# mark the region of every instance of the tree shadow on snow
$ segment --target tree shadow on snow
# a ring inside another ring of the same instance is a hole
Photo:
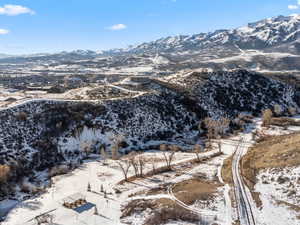
[[[31,210],[35,210],[39,209],[42,205],[42,203],[41,202],[32,200],[32,201],[21,202],[18,206],[20,208],[27,208]]]

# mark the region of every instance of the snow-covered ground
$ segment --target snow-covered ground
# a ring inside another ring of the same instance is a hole
[[[298,213],[293,209],[292,205],[299,207],[300,197],[299,195],[300,191],[300,167],[288,167],[284,168],[276,168],[260,171],[257,177],[257,182],[254,188],[254,191],[259,193],[259,197],[262,204],[260,208],[255,210],[255,217],[257,225],[296,225],[300,225],[300,213],[298,207]],[[286,129],[276,126],[271,126],[267,128],[261,126],[262,122],[257,120],[256,129],[268,135],[282,135],[289,134],[300,131],[300,127],[294,126],[290,126]],[[294,119],[299,120],[300,116],[295,116]]]
[[[235,144],[231,141],[223,140],[221,147],[224,154],[213,158],[205,162],[187,169],[185,170],[183,175],[177,176],[176,173],[171,173],[155,175],[151,180],[138,180],[132,184],[126,185],[125,189],[135,193],[139,191],[152,189],[158,186],[157,181],[170,182],[170,185],[191,179],[198,174],[205,174],[208,180],[213,180],[217,178],[222,185],[218,188],[214,198],[207,204],[197,200],[194,205],[188,206],[181,205],[187,209],[199,214],[208,220],[216,222],[218,224],[227,225],[231,225],[236,218],[235,213],[232,213],[232,203],[229,194],[230,186],[224,184],[221,176],[221,169],[224,160],[233,154],[235,150]],[[132,224],[137,225],[143,224],[144,219],[151,213],[148,209],[142,213],[135,213],[124,220],[125,222],[132,221]],[[132,197],[128,201],[136,199],[146,199],[144,200],[163,198],[170,198],[170,196],[163,194],[157,194],[155,195],[140,195]],[[180,221],[171,221],[166,224],[186,225],[191,223]],[[238,141],[240,136],[232,139]]]
[[[260,172],[258,176],[258,181],[255,187],[255,191],[260,193],[260,198],[262,202],[262,208],[258,212],[258,214],[256,218],[259,225],[286,225],[284,224],[293,225],[300,225],[300,213],[298,207],[298,213],[291,208],[289,204],[299,207],[300,197],[299,195],[300,191],[300,167],[291,167],[293,168],[275,169],[270,169]]]
[[[68,174],[59,176],[52,178],[53,182],[53,186],[47,190],[47,192],[35,198],[27,200],[17,205],[16,208],[11,211],[3,225],[9,225],[34,224],[34,221],[26,222],[41,214],[56,209],[53,213],[55,223],[62,224],[69,224],[76,225],[87,224],[91,225],[95,224],[120,224],[119,220],[121,213],[120,207],[126,200],[128,195],[134,191],[138,191],[140,186],[138,184],[135,190],[131,189],[131,184],[124,186],[128,191],[121,194],[115,194],[113,188],[115,187],[119,188],[118,182],[123,179],[123,175],[119,167],[115,161],[110,160],[107,162],[110,166],[102,166],[103,162],[93,161],[84,163],[81,167]],[[78,213],[73,210],[62,207],[63,199],[76,193],[80,193],[86,196],[87,201],[92,205],[96,205],[100,215],[98,216],[94,215],[94,207],[81,213]],[[178,163],[190,160],[195,157],[194,154],[188,153],[176,153],[174,163]],[[164,163],[161,153],[153,152],[149,152],[142,155],[149,158],[156,157],[161,158],[161,162],[157,162],[157,166],[162,166]],[[101,185],[103,185],[104,189],[109,193],[114,193],[106,199],[100,191]],[[93,191],[98,192],[96,193],[86,191],[89,182]],[[202,153],[205,155],[213,154],[213,152]],[[145,171],[150,170],[151,166],[149,164]],[[130,170],[130,175],[134,174],[133,169]]]
[[[189,164],[188,161],[196,157],[194,153],[189,153],[177,152],[175,156],[174,164],[181,163],[186,166],[175,166],[181,173],[171,172],[156,175],[151,177],[151,179],[138,179],[132,182],[121,185],[117,183],[123,179],[123,174],[115,161],[108,160],[108,165],[103,165],[102,161],[87,161],[79,168],[68,174],[59,176],[52,178],[53,186],[44,193],[37,197],[30,199],[18,204],[9,214],[3,225],[27,225],[35,224],[33,218],[43,213],[53,210],[54,220],[55,224],[68,224],[77,225],[86,224],[90,225],[97,224],[121,224],[129,221],[133,224],[137,225],[142,224],[145,218],[150,213],[148,209],[142,213],[136,213],[120,222],[121,210],[122,206],[127,202],[136,199],[154,199],[165,198],[174,199],[167,193],[160,193],[153,195],[146,195],[141,193],[155,188],[162,184],[170,183],[170,185],[178,183],[192,178],[198,174],[205,174],[208,180],[213,180],[217,178],[222,185],[218,187],[214,201],[205,207],[201,202],[197,202],[189,207],[199,210],[205,210],[208,215],[216,215],[217,223],[223,225],[231,225],[237,218],[236,212],[232,205],[231,199],[229,193],[231,190],[230,186],[224,183],[221,176],[221,169],[224,159],[229,157],[234,153],[237,142],[241,139],[241,134],[226,140],[222,140],[222,151],[224,154],[213,158],[203,163],[196,165]],[[258,225],[281,225],[285,224],[294,225],[299,225],[299,220],[296,213],[290,209],[284,202],[291,204],[297,205],[300,201],[298,193],[300,193],[300,167],[294,167],[281,170],[269,169],[271,170],[261,171],[258,177],[258,182],[255,187],[255,191],[260,192],[260,196],[262,203],[262,207],[258,209],[254,206],[255,217]],[[62,206],[63,199],[76,193],[80,193],[85,196],[91,207],[80,213]],[[163,157],[161,152],[153,151],[142,153],[144,158],[157,158],[157,167],[164,165]],[[263,131],[267,133],[283,134],[281,133],[291,132],[290,127],[287,131],[279,128],[273,128]],[[170,221],[166,224],[173,225],[186,225],[191,223],[179,221]],[[254,128],[262,131],[261,120],[256,120]],[[100,192],[102,185],[109,194],[108,198],[104,198],[104,194]],[[202,153],[202,156],[208,156],[215,153],[217,150]],[[289,178],[283,183],[278,183],[280,177]],[[145,172],[152,170],[152,165],[148,164],[145,169]],[[92,192],[87,191],[88,182],[91,184]],[[95,205],[100,215],[94,215]],[[129,175],[135,174],[131,167]],[[122,193],[114,193],[117,188]],[[280,205],[277,201],[281,201]]]
[[[76,225],[87,224],[91,225],[96,224],[120,224],[121,207],[126,201],[130,200],[129,195],[138,192],[148,190],[159,185],[156,181],[161,179],[162,183],[171,181],[175,183],[191,178],[199,172],[204,173],[211,179],[218,176],[218,172],[224,158],[228,157],[228,154],[232,154],[233,149],[224,144],[223,149],[225,154],[214,158],[208,162],[187,170],[182,175],[177,177],[173,172],[156,176],[151,179],[139,179],[134,182],[122,185],[116,184],[123,179],[123,174],[115,161],[109,160],[108,166],[104,166],[101,161],[92,161],[84,163],[81,167],[68,174],[59,176],[52,178],[53,186],[38,197],[33,198],[20,203],[11,211],[3,225],[8,225],[35,224],[33,218],[40,214],[56,209],[50,214],[54,215],[54,222],[58,224],[69,224]],[[92,207],[84,212],[79,213],[67,208],[63,207],[63,199],[76,193],[80,193],[84,195]],[[227,225],[232,224],[228,220],[230,216],[223,217],[224,213],[228,213],[227,205],[232,203],[222,201],[218,201],[213,207],[219,216],[217,217]],[[174,164],[187,162],[195,158],[195,153],[184,153],[178,152],[175,156]],[[157,167],[164,165],[163,157],[161,152],[147,152],[142,155],[147,158],[160,158],[157,163]],[[218,188],[219,198],[223,200],[223,192],[226,192],[226,186]],[[107,193],[112,192],[106,200],[100,190],[102,184]],[[202,153],[202,156],[208,156],[217,152],[216,150]],[[93,190],[97,193],[87,191],[88,182]],[[94,206],[96,206],[100,215],[94,215]],[[148,171],[152,169],[152,165],[149,164],[144,171]],[[121,190],[122,194],[116,194],[114,188]],[[158,195],[147,198],[158,198],[167,196]],[[131,198],[145,198],[145,196],[136,196]],[[129,174],[133,176],[134,172],[132,168]],[[138,220],[138,214],[135,219]],[[174,176],[170,181],[170,177]]]
[[[107,192],[114,192],[112,188],[114,183],[121,179],[122,174],[121,171],[116,168],[102,166],[102,163],[96,162],[89,162],[69,174],[56,177],[53,178],[54,185],[43,194],[39,197],[28,200],[21,203],[9,214],[3,225],[8,225],[35,224],[36,221],[26,222],[41,214],[51,210],[56,209],[53,213],[54,217],[54,221],[58,224],[70,224],[74,225],[91,224],[118,224],[118,219],[120,215],[120,198],[114,194],[110,195],[109,194],[106,200],[100,190],[102,184]],[[80,193],[86,196],[86,200],[92,205],[96,205],[100,215],[98,216],[94,215],[94,207],[81,213],[78,213],[73,210],[62,207],[63,199],[76,193]],[[98,193],[89,192],[86,190],[89,182],[93,191]]]

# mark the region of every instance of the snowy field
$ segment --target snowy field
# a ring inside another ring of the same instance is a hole
[[[103,165],[102,161],[94,161],[86,162],[79,168],[68,174],[59,176],[52,178],[53,186],[48,189],[46,193],[42,194],[38,197],[30,199],[18,204],[10,213],[3,225],[8,225],[35,224],[34,218],[39,215],[52,210],[56,210],[50,213],[54,216],[54,224],[72,224],[76,225],[87,224],[91,225],[96,224],[123,224],[119,219],[121,214],[121,208],[124,203],[130,200],[129,195],[154,188],[159,184],[169,182],[176,183],[184,180],[189,179],[199,172],[207,174],[208,178],[218,177],[223,159],[229,156],[233,152],[232,148],[224,144],[223,149],[225,154],[214,158],[206,163],[201,164],[198,166],[184,167],[181,176],[175,176],[174,172],[159,174],[149,179],[139,179],[133,182],[122,185],[117,183],[123,179],[123,174],[116,162],[112,160],[107,161],[108,166]],[[63,207],[63,199],[77,193],[84,195],[90,206],[87,210],[79,213],[74,210]],[[228,213],[226,217],[222,216],[218,217],[227,225],[231,224],[230,210],[227,209],[227,205],[231,205],[230,202],[221,201],[213,208],[217,207],[211,212],[222,215]],[[183,165],[195,158],[195,153],[184,153],[178,152],[175,156],[174,164],[182,163]],[[162,153],[158,152],[148,152],[141,154],[148,159],[154,157],[158,159],[157,167],[164,166]],[[223,193],[227,193],[226,186],[218,188],[219,198],[224,200]],[[217,149],[213,151],[202,153],[201,156],[208,156],[216,153]],[[108,194],[106,199],[101,191],[102,184]],[[90,183],[92,192],[87,192],[88,183]],[[151,166],[147,165],[145,172],[151,170]],[[96,205],[99,215],[94,215]],[[132,168],[128,175],[133,175],[134,172]],[[118,194],[115,192],[116,188],[122,192]],[[162,196],[151,196],[158,199]],[[162,183],[156,183],[158,179]],[[135,224],[139,224],[137,218]],[[140,196],[137,198],[142,198],[146,196]]]
[[[260,193],[260,198],[262,202],[262,208],[258,211],[257,220],[260,225],[282,225],[286,224],[291,225],[299,225],[300,223],[299,213],[296,213],[292,206],[293,205],[299,206],[300,198],[299,194],[300,192],[300,167],[290,167],[292,168],[276,169],[270,169],[260,172],[258,178],[258,182],[255,187],[255,191]]]
[[[295,209],[292,205],[299,206],[300,199],[299,195],[300,191],[300,167],[288,167],[286,168],[277,168],[260,171],[257,177],[257,182],[254,188],[254,191],[260,193],[261,207],[256,209],[256,223],[259,225],[300,225],[300,217],[299,208]],[[291,126],[286,129],[276,126],[271,126],[268,128],[263,128],[261,125],[261,120],[257,124],[256,129],[268,135],[282,135],[289,134],[300,131],[300,127],[295,126]],[[293,118],[298,121],[300,117],[297,116]]]
[[[53,182],[53,187],[49,188],[47,192],[38,197],[25,201],[17,205],[17,207],[11,211],[3,225],[8,225],[35,224],[35,221],[30,221],[35,217],[46,212],[56,209],[53,213],[55,223],[60,224],[72,224],[76,225],[87,224],[91,225],[96,224],[120,224],[119,220],[121,213],[120,208],[122,203],[126,201],[127,197],[132,191],[131,187],[126,185],[121,185],[126,188],[130,187],[128,192],[124,192],[121,194],[116,194],[113,187],[119,187],[117,183],[123,179],[123,175],[119,167],[115,161],[110,160],[106,162],[110,165],[105,167],[102,162],[94,161],[84,163],[81,167],[66,175],[63,175],[52,178]],[[80,193],[86,197],[87,202],[91,203],[93,207],[81,213],[76,212],[73,210],[63,207],[63,199],[76,193]],[[174,163],[184,162],[194,158],[194,154],[186,153],[177,153],[175,157]],[[158,163],[157,166],[163,165],[163,160],[162,155],[159,156],[160,153],[145,153],[144,157],[156,157],[161,158],[161,162]],[[104,198],[104,194],[100,192],[102,184],[107,193],[113,193],[107,195],[107,198]],[[88,183],[90,183],[92,192],[87,192]],[[96,205],[99,215],[94,215],[95,207]],[[129,174],[133,175],[133,170],[131,170]],[[139,190],[137,187],[135,191]],[[204,153],[208,154],[212,153]]]
[[[54,218],[54,224],[90,225],[97,224],[106,225],[128,224],[141,225],[149,214],[149,210],[131,215],[120,220],[122,213],[121,209],[127,203],[135,199],[152,200],[164,198],[169,199],[181,204],[175,197],[168,192],[149,195],[146,193],[164,184],[170,187],[184,181],[189,180],[200,174],[205,174],[207,180],[216,180],[220,185],[217,189],[214,199],[205,206],[200,200],[191,205],[186,205],[182,202],[183,207],[191,211],[211,218],[211,224],[230,225],[237,219],[237,214],[231,201],[231,187],[223,182],[221,175],[221,169],[224,161],[234,153],[236,146],[241,137],[246,135],[250,137],[252,133],[248,133],[222,140],[222,155],[216,156],[200,164],[189,163],[196,157],[194,153],[176,152],[173,164],[175,168],[174,171],[157,174],[148,178],[140,178],[128,183],[118,184],[124,178],[117,161],[108,160],[104,166],[103,161],[87,161],[79,168],[65,175],[56,176],[52,178],[53,186],[39,196],[20,203],[11,211],[2,225],[31,225],[36,224],[34,218],[39,215],[50,211]],[[270,169],[259,173],[258,180],[254,190],[259,192],[262,203],[261,209],[253,205],[256,218],[257,225],[299,225],[299,219],[294,211],[290,209],[288,204],[298,204],[300,188],[299,184],[300,176],[300,167],[281,170]],[[88,203],[81,212],[72,209],[68,209],[63,206],[63,199],[77,193],[84,195]],[[256,120],[254,128],[267,134],[274,134],[278,135],[292,132],[299,129],[290,127],[286,130],[276,127],[272,127],[268,129],[262,128],[260,120]],[[147,159],[157,158],[156,167],[165,166],[162,152],[151,151],[140,154]],[[168,221],[167,225],[187,225],[192,223],[180,221]],[[218,151],[216,145],[214,150],[207,152],[201,153],[201,157],[214,155]],[[144,172],[151,171],[153,165],[147,164]],[[278,181],[282,177],[290,178],[279,185]],[[107,193],[106,199],[101,189],[101,185]],[[129,176],[135,175],[132,167],[129,172]],[[89,182],[92,190],[88,191]],[[94,214],[97,207],[98,215]],[[294,191],[290,190],[292,185]]]

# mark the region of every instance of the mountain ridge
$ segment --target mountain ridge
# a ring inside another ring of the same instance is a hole
[[[297,23],[298,30],[294,30],[295,33],[288,38],[292,38],[293,35],[299,37],[300,31],[300,14],[294,14],[289,16],[285,16],[281,15],[252,22],[248,23],[247,25],[232,29],[218,29],[214,31],[210,32],[205,32],[197,33],[189,35],[182,34],[173,36],[168,36],[164,37],[148,42],[143,42],[140,44],[128,46],[127,48],[114,48],[106,50],[98,50],[82,49],[78,49],[70,51],[62,51],[55,53],[43,53],[20,55],[9,55],[4,53],[0,53],[1,57],[5,55],[8,57],[26,57],[43,55],[70,54],[77,54],[86,55],[90,54],[97,55],[131,52],[141,48],[143,48],[147,45],[151,45],[155,43],[157,44],[162,43],[176,44],[176,42],[187,39],[192,40],[199,39],[207,37],[214,38],[218,41],[218,35],[221,36],[225,34],[230,35],[238,33],[243,34],[251,33],[250,31],[259,27],[263,27],[267,25],[267,24],[271,24],[275,25],[279,23],[287,22],[290,26],[293,23]],[[223,45],[229,40],[223,39]],[[290,27],[291,30],[294,27]],[[260,38],[266,38],[266,36]]]
[[[67,69],[69,64],[76,64],[87,70],[91,67],[97,67],[100,73],[111,70],[127,71],[134,67],[143,69],[151,67],[151,69],[139,74],[144,75],[151,75],[169,73],[176,73],[187,69],[191,70],[204,69],[211,71],[239,69],[241,68],[249,70],[260,71],[300,71],[300,15],[293,15],[291,16],[281,16],[265,19],[250,23],[244,26],[233,29],[220,29],[213,32],[188,35],[171,36],[163,38],[122,49],[113,49],[104,51],[76,50],[69,52],[63,52],[52,54],[37,55],[22,57],[13,57],[0,59],[0,64],[5,63],[23,64],[58,65],[65,65]]]

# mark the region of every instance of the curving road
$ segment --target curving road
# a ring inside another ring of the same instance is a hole
[[[240,161],[247,147],[244,146],[245,139],[243,138],[242,138],[236,148],[232,163],[232,172],[234,184],[234,187],[235,195],[240,223],[242,225],[256,225],[255,220],[253,214],[252,206],[251,204],[252,200],[251,195],[248,194],[240,172]]]

